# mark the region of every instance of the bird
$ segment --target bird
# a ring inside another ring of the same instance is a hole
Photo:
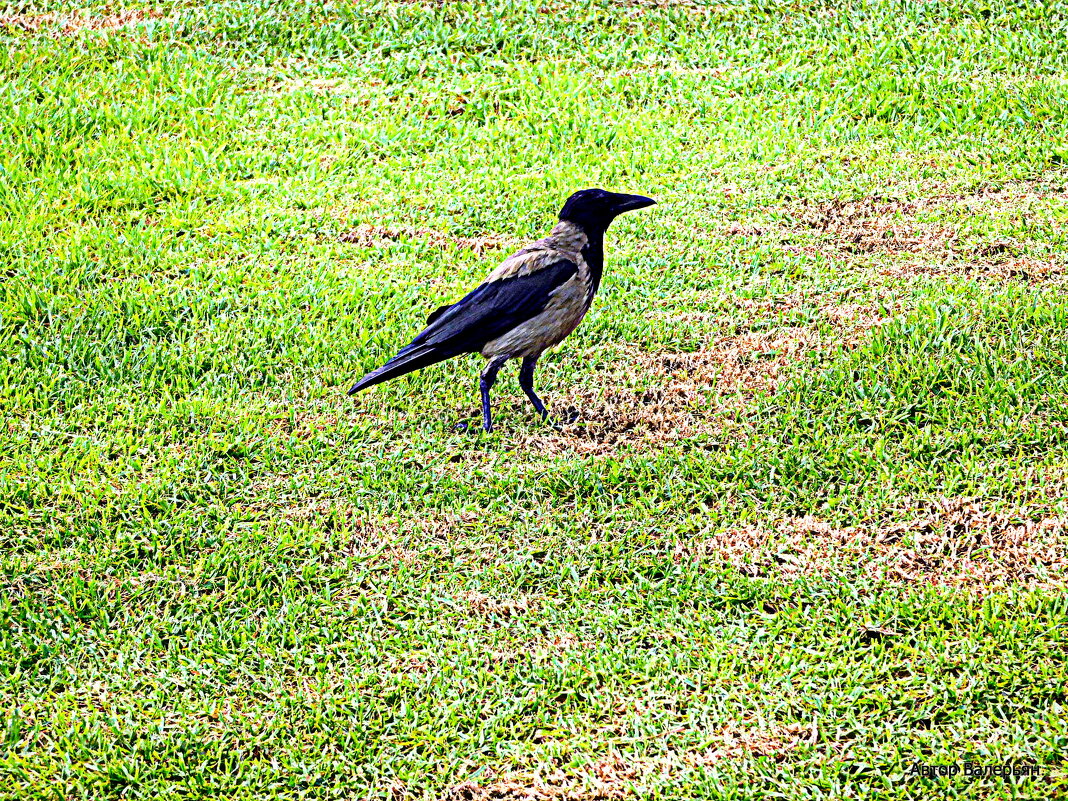
[[[601,283],[604,264],[604,235],[611,222],[620,214],[656,204],[650,197],[591,188],[578,191],[567,198],[549,235],[511,254],[478,286],[455,303],[442,305],[428,316],[425,329],[388,361],[353,384],[348,395],[462,354],[479,353],[488,361],[479,378],[484,431],[493,431],[490,392],[503,365],[511,359],[522,359],[518,384],[543,420],[549,412],[534,390],[534,372],[539,359],[546,350],[559,344],[578,326],[589,309]]]

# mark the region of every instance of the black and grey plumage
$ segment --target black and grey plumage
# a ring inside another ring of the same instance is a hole
[[[502,365],[510,359],[523,358],[518,383],[539,414],[546,418],[547,410],[533,389],[535,364],[544,351],[560,343],[577,327],[590,307],[603,275],[604,233],[618,214],[652,205],[656,202],[645,196],[586,189],[570,196],[559,214],[559,222],[547,236],[509,256],[485,281],[458,302],[439,307],[427,318],[427,327],[393,358],[361,379],[348,391],[350,395],[374,385],[462,354],[478,352],[488,360],[480,381],[484,429],[493,430],[489,392]]]

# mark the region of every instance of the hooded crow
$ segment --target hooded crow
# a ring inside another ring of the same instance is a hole
[[[457,302],[441,306],[429,315],[426,328],[391,360],[363,377],[349,391],[350,395],[369,387],[462,354],[479,352],[489,362],[481,374],[480,385],[484,430],[493,430],[489,393],[503,364],[509,359],[523,358],[518,383],[542,418],[549,414],[534,390],[533,377],[537,361],[545,350],[558,344],[578,326],[591,305],[603,274],[604,234],[615,217],[624,212],[651,206],[656,202],[645,196],[615,193],[597,189],[585,189],[570,196],[559,213],[559,222],[547,236],[511,255],[476,288]]]

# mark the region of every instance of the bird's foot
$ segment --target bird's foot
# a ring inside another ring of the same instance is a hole
[[[579,420],[581,416],[580,411],[574,407],[569,407],[565,412],[562,419],[563,423],[568,424],[573,424]]]

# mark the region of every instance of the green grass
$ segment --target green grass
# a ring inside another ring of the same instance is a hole
[[[125,26],[109,20],[142,4],[14,7],[0,31],[0,705],[0,798],[784,798],[1051,798],[1068,790],[1066,709],[1068,450],[1068,6],[1054,2],[643,2],[541,3],[166,2]],[[498,431],[476,434],[478,359],[443,364],[351,399],[343,390],[411,338],[430,309],[463,293],[518,243],[543,235],[569,192],[592,185],[652,195],[660,205],[619,219],[609,233],[606,279],[590,317],[541,367],[540,392],[560,418],[577,417],[558,433],[533,418],[509,368],[497,388]],[[911,764],[1039,764],[1042,778],[910,777]],[[462,240],[489,235],[509,244],[478,254]],[[363,224],[379,234],[344,237]]]

